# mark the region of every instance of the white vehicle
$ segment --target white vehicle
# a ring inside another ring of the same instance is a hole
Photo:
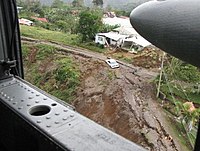
[[[112,69],[115,68],[119,68],[119,64],[115,61],[117,60],[111,59],[107,59],[106,62]]]
[[[19,24],[30,26],[34,25],[33,24],[33,22],[27,19],[21,18],[23,19],[19,19]]]

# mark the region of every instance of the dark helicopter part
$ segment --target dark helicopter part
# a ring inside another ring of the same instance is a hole
[[[0,79],[8,77],[10,77],[9,73],[18,76],[22,78],[24,77],[22,59],[22,55],[20,41],[19,31],[19,27],[17,13],[17,9],[16,5],[15,0],[9,0],[7,1],[0,1],[0,73]],[[6,11],[8,10],[13,10],[10,12]]]
[[[200,51],[200,4],[199,0],[157,0],[151,1],[143,4],[133,10],[130,16],[132,25],[136,30],[140,34],[146,39],[153,44],[158,47],[172,55],[194,65],[200,68],[200,59],[199,61]]]
[[[143,4],[133,10],[130,16],[130,20],[132,25],[136,30],[140,34],[146,39],[153,44],[158,47],[170,54],[189,63],[194,65],[200,67],[200,19],[199,14],[200,16],[200,5],[199,0],[155,0]],[[194,151],[200,151],[200,126],[199,128]]]

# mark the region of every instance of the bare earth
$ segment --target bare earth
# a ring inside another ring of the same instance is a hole
[[[92,52],[82,49],[77,49],[49,42],[35,40],[28,38],[23,38],[24,42],[33,43],[42,43],[55,46],[61,50],[57,53],[62,53],[69,56],[75,60],[81,71],[81,83],[76,94],[76,98],[72,103],[75,107],[77,111],[100,124],[134,142],[144,147],[148,150],[155,151],[185,151],[188,149],[181,145],[180,141],[172,129],[167,115],[161,107],[155,97],[156,91],[152,82],[158,73],[139,67],[135,67],[127,63],[120,62],[120,68],[116,69],[110,69],[104,61],[106,57],[102,54]]]
[[[175,139],[171,130],[170,127],[167,116],[157,102],[155,96],[155,89],[152,83],[154,76],[149,76],[148,71],[144,69],[140,68],[136,71],[131,68],[126,67],[122,66],[118,69],[110,69],[104,62],[97,60],[91,59],[87,59],[80,57],[76,56],[75,59],[80,66],[82,74],[82,82],[80,87],[77,92],[77,97],[73,104],[75,106],[77,111],[100,124],[113,131],[138,144],[144,147],[149,150],[156,151],[173,151],[177,150],[181,151],[185,150],[179,146],[178,140]]]

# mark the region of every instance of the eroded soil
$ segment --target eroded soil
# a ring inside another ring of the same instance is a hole
[[[80,57],[76,56],[75,59],[80,66],[80,69],[82,73],[82,80],[81,85],[77,92],[77,97],[73,103],[77,111],[84,115],[109,129],[142,146],[149,150],[162,151],[167,151],[182,150],[176,141],[170,133],[167,124],[167,117],[159,105],[156,101],[155,96],[155,89],[151,82],[154,77],[145,76],[145,72],[147,72],[147,70],[141,68],[133,73],[133,69],[129,68],[121,67],[118,69],[110,69],[104,62],[96,60],[91,59],[87,59]],[[144,76],[138,76],[137,72],[143,73]]]
[[[183,146],[182,146],[176,134],[174,133],[168,120],[168,115],[163,110],[155,97],[155,93],[156,91],[152,82],[157,74],[153,72],[149,69],[145,69],[141,67],[136,67],[127,65],[124,63],[120,65],[120,68],[116,69],[110,69],[107,64],[103,60],[107,57],[105,56],[89,52],[82,51],[80,56],[79,50],[73,50],[70,48],[66,48],[59,45],[51,44],[62,50],[59,53],[70,56],[76,63],[81,72],[81,83],[76,93],[76,98],[72,103],[75,107],[77,111],[100,124],[109,129],[142,146],[151,151],[183,151],[188,150]],[[48,58],[45,64],[39,69],[45,72],[50,68],[47,67]]]

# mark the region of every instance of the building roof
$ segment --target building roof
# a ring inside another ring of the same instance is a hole
[[[49,21],[45,18],[32,17],[30,18],[32,18],[39,21],[43,22],[47,22]]]
[[[129,18],[123,18],[115,17],[111,18],[109,17],[105,17],[107,18],[103,18],[102,20],[104,24],[113,25],[111,26],[117,25],[125,27],[132,27],[130,23],[130,22]]]
[[[127,37],[126,35],[122,35],[117,33],[110,32],[108,33],[99,33],[96,35],[105,36],[106,37],[114,40],[117,41],[120,39],[123,39]]]
[[[151,45],[151,43],[149,42],[141,36],[132,36],[134,37],[124,39],[124,41],[131,42],[133,42],[137,44],[143,46],[141,47],[145,47]]]
[[[126,35],[139,35],[133,27],[126,27],[120,26],[122,27],[119,27],[112,30],[115,31],[119,32],[119,34]]]

